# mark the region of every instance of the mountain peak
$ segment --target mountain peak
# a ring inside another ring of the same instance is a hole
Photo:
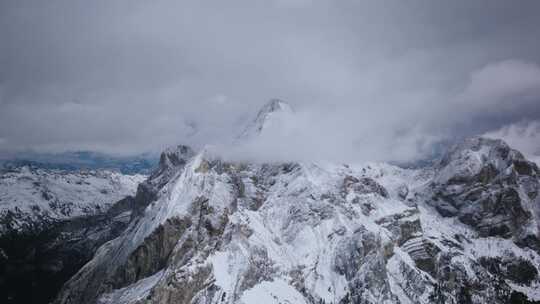
[[[164,174],[151,176],[136,196],[136,210],[128,227],[120,235],[104,245],[84,267],[64,285],[54,304],[133,304],[145,300],[154,303],[170,302],[227,304],[254,303],[349,303],[358,299],[364,303],[431,303],[439,300],[446,303],[472,303],[469,299],[483,299],[473,303],[511,303],[513,298],[524,299],[537,294],[538,280],[539,241],[537,207],[540,186],[538,168],[529,165],[502,141],[471,138],[451,149],[445,161],[431,168],[405,169],[384,164],[348,165],[325,163],[306,163],[302,164],[238,162],[215,159],[204,150],[196,154],[184,146],[166,152],[162,163],[174,165]],[[263,136],[293,119],[285,114],[279,100],[267,104],[255,120],[265,126]],[[456,279],[448,284],[449,274]]]
[[[497,174],[515,167],[518,171],[537,172],[536,164],[526,160],[520,152],[511,148],[507,143],[499,139],[492,139],[481,137],[473,137],[467,139],[451,148],[443,158],[439,162],[440,173],[437,181],[443,183],[450,181],[467,181],[474,180],[485,175],[487,171],[493,174]]]
[[[270,113],[282,111],[287,112],[293,112],[293,110],[289,103],[286,102],[280,99],[274,98],[275,99],[270,99],[261,109],[258,114],[258,116]]]
[[[271,125],[278,123],[275,121],[280,121],[294,114],[294,111],[290,104],[280,99],[271,99],[260,109],[257,115],[253,121],[251,121],[239,137],[239,138],[243,139],[250,138],[259,135],[267,128]]]

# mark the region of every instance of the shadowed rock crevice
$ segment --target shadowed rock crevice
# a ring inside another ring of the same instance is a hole
[[[191,225],[190,221],[177,218],[171,218],[157,228],[152,234],[145,238],[144,242],[130,255],[127,261],[123,266],[119,267],[112,279],[113,285],[111,286],[115,289],[123,287],[154,274],[158,271],[165,267],[172,251],[182,235]]]
[[[86,263],[91,259],[98,248],[105,243],[121,234],[127,226],[130,219],[130,211],[133,207],[134,201],[133,197],[128,197],[113,205],[105,214],[78,218],[52,224],[49,228],[42,230],[37,234],[29,232],[19,233],[14,232],[0,236],[0,247],[2,251],[0,257],[0,293],[4,303],[47,303],[52,300],[65,282],[71,277]],[[29,285],[32,292],[28,292]]]

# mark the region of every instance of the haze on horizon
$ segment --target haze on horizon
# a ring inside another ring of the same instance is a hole
[[[404,161],[417,159],[429,154],[438,143],[481,134],[504,139],[530,157],[540,156],[540,1],[355,1],[263,0],[247,1],[17,1],[5,0],[0,5],[0,154],[31,150],[40,151],[92,150],[120,154],[138,154],[181,143],[198,146],[209,144],[224,146],[234,138],[267,100],[279,97],[295,107],[295,118],[286,133],[281,132],[268,136],[263,144],[250,150],[255,155],[352,161],[375,160]]]

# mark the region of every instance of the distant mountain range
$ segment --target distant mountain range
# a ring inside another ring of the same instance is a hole
[[[49,169],[54,169],[68,171],[77,171],[87,169],[93,170],[100,169],[104,169],[118,171],[124,174],[149,174],[157,165],[160,157],[149,153],[132,156],[114,156],[103,153],[90,151],[78,151],[76,152],[50,153],[22,153],[12,157],[7,157],[4,159],[0,159],[0,167],[7,169],[17,167],[28,166],[36,168]]]

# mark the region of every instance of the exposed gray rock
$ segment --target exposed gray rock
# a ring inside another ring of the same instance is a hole
[[[388,193],[386,189],[374,180],[370,178],[363,177],[359,178],[352,176],[346,176],[343,182],[343,192],[346,194],[352,192],[358,194],[365,194],[374,193],[386,198],[388,197]]]
[[[52,223],[46,228],[42,228],[39,233],[29,232],[13,232],[5,234],[0,237],[0,246],[3,258],[0,256],[0,290],[4,299],[11,297],[13,303],[27,303],[31,301],[35,303],[45,303],[52,300],[63,284],[91,259],[98,248],[106,242],[119,236],[128,225],[134,202],[133,197],[128,197],[113,205],[106,213]],[[28,285],[32,285],[32,293],[28,293]]]
[[[526,237],[534,223],[534,210],[529,207],[530,203],[537,204],[533,200],[536,196],[539,178],[537,165],[525,160],[522,154],[510,148],[503,141],[480,138],[472,138],[453,148],[439,163],[437,176],[433,185],[433,195],[431,203],[441,215],[448,217],[457,216],[460,221],[477,229],[481,236],[499,236],[507,238],[514,237],[518,239]]]
[[[56,302],[84,304],[135,303],[245,304],[266,301],[273,303],[509,303],[513,301],[534,301],[534,291],[540,284],[538,277],[540,255],[535,251],[538,235],[535,208],[538,186],[538,173],[536,167],[502,142],[473,138],[454,149],[433,168],[410,170],[372,164],[369,169],[296,163],[274,164],[243,164],[224,161],[201,152],[153,175],[139,190],[137,204],[141,207],[121,236],[101,247],[94,258],[65,285]]]

